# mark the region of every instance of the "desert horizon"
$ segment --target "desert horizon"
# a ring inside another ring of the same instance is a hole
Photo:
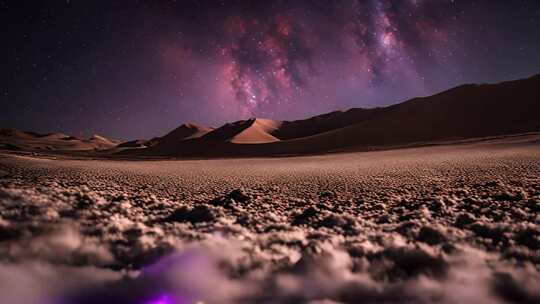
[[[254,118],[227,123],[219,127],[208,127],[186,122],[165,135],[146,139],[135,139],[122,142],[99,135],[94,135],[88,139],[81,139],[61,133],[37,133],[5,128],[0,130],[0,144],[3,150],[45,152],[95,151],[100,153],[86,153],[93,156],[156,157],[232,157],[315,154],[332,152],[361,151],[454,142],[500,136],[506,136],[540,131],[540,123],[537,118],[538,102],[540,95],[536,89],[540,84],[540,76],[536,75],[528,78],[492,84],[468,84],[455,87],[430,96],[414,98],[385,107],[369,108],[353,108],[343,111],[335,111],[299,120],[289,121]],[[461,109],[462,103],[467,105]]]

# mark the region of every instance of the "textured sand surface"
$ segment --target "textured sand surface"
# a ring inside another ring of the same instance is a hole
[[[532,135],[467,144],[308,157],[173,161],[122,161],[37,158],[0,153],[0,302],[7,303],[229,303],[471,303],[539,303],[540,297],[540,136]]]

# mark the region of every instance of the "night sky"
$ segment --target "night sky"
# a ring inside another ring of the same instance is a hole
[[[527,77],[540,72],[540,1],[534,0],[379,0],[335,1],[326,0],[300,1],[180,1],[116,1],[112,0],[28,1],[0,1],[1,46],[0,51],[0,126],[40,132],[62,132],[78,136],[86,136],[96,133],[119,139],[146,138],[163,134],[183,123],[191,122],[214,126],[227,122],[256,116],[277,119],[296,119],[340,109],[380,106],[400,102],[410,97],[427,95],[464,83],[494,82]]]

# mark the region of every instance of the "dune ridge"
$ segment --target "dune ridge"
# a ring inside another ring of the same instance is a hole
[[[254,119],[250,119],[244,122],[241,127],[244,128],[235,134],[230,134],[228,139],[225,141],[232,143],[242,144],[246,144],[269,143],[281,140],[271,134],[280,128],[281,122],[268,119],[256,118]]]
[[[88,139],[81,139],[61,133],[55,133],[41,134],[32,132],[28,132],[14,129],[0,129],[0,149],[15,150],[20,150],[35,151],[39,150],[56,151],[77,151],[100,150],[104,150],[111,149],[117,146],[120,142],[96,134]]]
[[[368,150],[378,147],[394,146],[506,135],[540,131],[540,120],[536,117],[540,110],[540,74],[529,78],[495,84],[462,85],[431,96],[415,98],[387,107],[369,109],[355,108],[344,111],[337,111],[301,120],[291,121],[279,121],[257,118],[229,123],[211,131],[200,137],[191,141],[178,142],[174,145],[157,142],[156,146],[135,151],[124,151],[128,154],[141,155],[172,156],[176,157],[249,156],[313,154],[337,151]]]
[[[191,157],[230,157],[313,154],[346,151],[362,151],[383,148],[517,134],[540,131],[540,74],[529,78],[493,84],[469,84],[456,87],[431,96],[414,98],[391,106],[368,109],[354,108],[344,111],[336,111],[304,119],[292,121],[281,121],[262,118],[252,118],[229,123],[217,128],[206,127],[193,124],[183,124],[165,135],[148,140],[140,139],[120,143],[95,134],[91,139],[79,139],[62,133],[40,134],[11,129],[0,129],[0,148],[14,150],[33,150],[68,151],[107,150],[109,154],[116,154],[128,156]]]

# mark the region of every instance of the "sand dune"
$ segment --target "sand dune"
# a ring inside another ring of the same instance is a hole
[[[164,136],[151,139],[145,145],[150,148],[146,149],[138,149],[141,150],[145,150],[144,154],[167,154],[174,153],[179,150],[183,146],[184,142],[194,140],[202,137],[213,130],[212,128],[204,127],[194,124],[184,124],[170,132]],[[127,151],[123,151],[120,153],[132,153],[128,150]]]
[[[99,135],[95,135],[88,139],[81,139],[61,133],[57,133],[41,134],[13,129],[0,129],[0,148],[11,150],[23,150],[34,151],[38,150],[53,151],[74,151],[97,150],[101,150],[110,149],[118,145],[117,141],[111,140]]]
[[[83,142],[88,143],[99,149],[109,149],[109,148],[117,146],[120,142],[113,140],[109,139],[97,134],[94,134],[91,138],[87,140],[83,140]]]
[[[419,142],[431,142],[449,140],[454,140],[540,131],[540,121],[537,116],[540,111],[540,75],[527,79],[491,85],[464,85],[429,97],[417,98],[392,106],[385,108],[373,118],[343,128],[312,136],[291,141],[275,149],[276,152],[301,153],[323,151],[355,147],[360,148],[405,144]]]
[[[232,137],[228,142],[234,143],[245,144],[266,143],[279,141],[280,140],[271,134],[280,128],[281,122],[265,119],[258,118],[256,119],[252,119],[248,121],[249,126],[237,134]]]
[[[118,145],[117,148],[142,148],[147,147],[147,146],[149,142],[150,141],[142,139],[138,139],[136,140],[135,140],[124,142]]]
[[[153,145],[147,149],[139,149],[136,151],[129,150],[120,152],[126,154],[149,155],[190,155],[197,154],[204,155],[213,151],[225,151],[230,146],[251,145],[276,142],[280,140],[271,134],[277,130],[281,123],[267,119],[249,119],[223,125],[221,128],[214,129],[199,127],[186,127],[185,124],[161,139],[157,139]],[[178,134],[173,136],[174,133]]]
[[[48,133],[50,134],[45,134],[41,136],[38,136],[44,139],[57,139],[68,140],[73,138],[63,133]]]
[[[255,143],[265,143],[279,141],[279,139],[273,136],[271,133],[278,129],[281,124],[280,122],[258,118],[254,119],[244,120],[226,124],[221,127],[216,129],[202,137],[200,141],[213,142],[244,143],[254,144]]]
[[[540,111],[540,75],[526,79],[506,82],[497,84],[471,85],[463,85],[432,96],[412,99],[389,107],[369,109],[353,109],[343,112],[338,111],[302,120],[278,122],[260,118],[245,120],[227,124],[196,139],[165,145],[161,144],[149,149],[140,149],[133,154],[206,157],[219,156],[247,156],[313,154],[335,151],[368,150],[375,148],[478,138],[540,131],[540,121],[537,116]]]
[[[15,129],[5,128],[4,129],[0,129],[0,137],[3,138],[7,138],[11,137],[16,138],[33,138],[37,136],[38,136],[38,134],[31,132],[27,132]]]
[[[101,136],[95,136],[88,140],[82,140],[59,133],[45,135],[9,129],[0,130],[0,143],[4,149],[40,150],[79,150],[110,149],[109,153],[137,156],[196,157],[290,155],[313,154],[340,151],[363,151],[378,148],[392,147],[534,132],[540,132],[540,74],[531,78],[494,84],[464,85],[427,97],[416,98],[384,108],[364,109],[357,108],[346,111],[337,111],[297,121],[275,121],[258,117],[226,124],[216,129],[190,124],[184,124],[164,136],[145,141],[132,141],[121,144],[117,149],[111,149],[118,144]]]
[[[346,111],[336,111],[312,117],[307,119],[292,121],[284,121],[278,130],[277,130],[272,134],[282,140],[287,140],[311,136],[333,130],[359,123],[375,117],[380,113],[383,112],[383,108],[364,109],[362,108],[353,108]]]
[[[184,124],[162,137],[158,141],[162,142],[177,141],[181,141],[191,139],[199,138],[203,136],[212,130],[212,128],[203,127],[195,124]]]

